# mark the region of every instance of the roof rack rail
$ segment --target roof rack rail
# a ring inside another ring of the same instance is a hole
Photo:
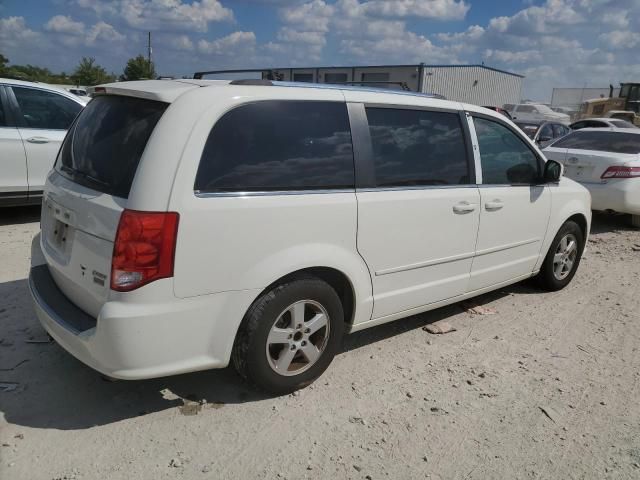
[[[230,85],[235,85],[256,86],[273,86],[272,80],[258,79],[238,79],[230,81]]]

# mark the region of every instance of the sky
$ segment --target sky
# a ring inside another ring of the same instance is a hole
[[[624,81],[640,81],[640,0],[113,0],[0,0],[0,52],[10,59],[10,63],[44,66],[56,72],[72,72],[82,56],[93,57],[110,72],[121,73],[128,58],[146,53],[147,32],[152,31],[153,58],[158,74],[180,76],[211,69],[394,64],[483,64],[524,75],[524,97],[549,102],[553,87],[604,87]]]

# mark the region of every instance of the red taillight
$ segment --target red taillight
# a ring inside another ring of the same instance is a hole
[[[121,215],[115,239],[112,261],[111,276],[111,289],[117,291],[130,291],[156,280],[173,276],[174,257],[179,216],[176,212],[147,212],[128,210],[124,210]]]
[[[618,166],[611,166],[602,174],[601,179],[620,178],[627,178],[640,177],[640,167]]]

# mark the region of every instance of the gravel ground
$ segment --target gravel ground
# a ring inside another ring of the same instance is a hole
[[[274,399],[249,390],[230,369],[146,381],[109,383],[54,344],[27,342],[45,338],[29,303],[26,280],[30,240],[38,228],[38,209],[14,209],[0,211],[0,479],[113,479],[312,478],[393,479],[416,478],[450,479],[527,478],[570,479],[640,478],[640,247],[640,231],[628,228],[624,217],[596,216],[588,252],[571,286],[557,293],[541,293],[530,283],[522,283],[479,298],[479,303],[498,312],[493,315],[472,315],[456,305],[347,336],[343,351],[320,380],[297,394]],[[421,330],[424,325],[444,318],[458,330],[438,337]]]

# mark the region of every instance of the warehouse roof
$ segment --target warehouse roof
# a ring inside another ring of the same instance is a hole
[[[222,70],[202,71],[194,73],[194,78],[202,78],[202,76],[210,74],[219,74],[223,73],[228,74],[238,73],[259,72],[274,70],[310,70],[341,69],[392,68],[404,68],[408,67],[423,68],[481,68],[521,78],[526,78],[522,75],[518,74],[480,64],[463,65],[451,64],[438,65],[436,64],[398,64],[394,65],[369,65],[337,66],[303,67],[278,67],[262,68],[244,69]]]

